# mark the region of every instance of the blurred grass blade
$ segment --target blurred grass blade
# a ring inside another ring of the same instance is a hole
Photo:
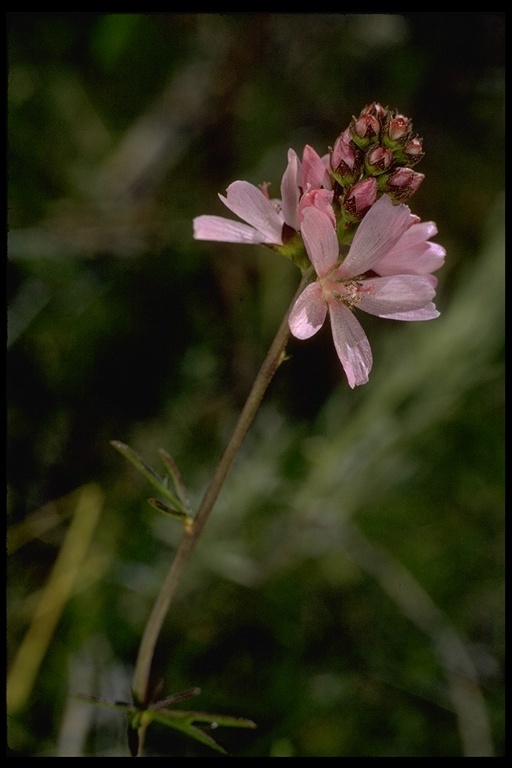
[[[74,588],[83,575],[88,550],[97,524],[103,511],[104,496],[100,488],[94,484],[88,484],[78,489],[72,519],[52,569],[44,586],[29,627],[19,647],[9,672],[7,692],[7,706],[11,716],[24,707],[32,693],[40,668],[66,605],[72,596]]]
[[[93,705],[115,709],[125,712],[132,716],[136,710],[134,705],[127,702],[115,701],[109,701],[90,694],[76,693],[78,694],[71,694],[71,698],[91,704]]]

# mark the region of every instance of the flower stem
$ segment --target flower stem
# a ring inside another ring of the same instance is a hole
[[[149,704],[149,682],[153,655],[163,622],[186,567],[217,499],[235,458],[254,419],[264,394],[272,379],[284,358],[285,349],[289,336],[288,315],[297,297],[310,280],[312,273],[310,268],[303,276],[298,289],[283,319],[255,380],[224,453],[207,488],[192,524],[185,527],[171,566],[165,578],[144,630],[135,666],[133,681],[133,695],[136,703],[142,706]]]

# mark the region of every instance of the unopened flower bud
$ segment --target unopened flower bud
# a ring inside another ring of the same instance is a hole
[[[357,183],[348,193],[342,201],[342,208],[344,219],[351,222],[357,222],[361,220],[366,212],[375,203],[377,196],[377,183],[375,178],[371,177]]]
[[[380,104],[376,102],[373,102],[366,106],[365,106],[361,112],[361,115],[365,114],[369,114],[374,116],[383,124],[389,113],[389,109],[385,108]]]
[[[406,145],[404,148],[404,153],[407,159],[406,161],[409,166],[417,164],[424,156],[422,140],[418,137],[413,137]]]
[[[346,186],[355,182],[359,177],[360,171],[362,164],[362,153],[354,143],[347,128],[339,137],[338,137],[331,152],[330,162],[332,175],[342,186]]]
[[[376,142],[380,134],[381,126],[380,122],[377,117],[371,114],[361,114],[359,118],[353,118],[349,127],[351,137],[356,144],[362,149],[366,149],[370,143]]]
[[[398,141],[403,140],[409,136],[412,125],[411,119],[399,114],[390,119],[387,128],[387,134],[392,141]]]
[[[399,168],[387,177],[379,176],[379,190],[389,195],[394,202],[403,202],[409,199],[419,187],[425,177],[424,174],[418,173],[409,168]]]
[[[365,168],[369,175],[377,175],[382,173],[389,169],[393,161],[393,153],[388,148],[377,145],[369,148],[365,156]]]

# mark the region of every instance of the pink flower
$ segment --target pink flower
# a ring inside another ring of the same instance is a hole
[[[312,205],[303,211],[302,234],[306,249],[319,279],[306,287],[297,300],[289,316],[289,324],[292,334],[299,339],[306,339],[314,335],[323,325],[329,313],[335,348],[352,388],[367,382],[372,365],[372,354],[366,334],[352,311],[356,307],[370,314],[385,318],[409,321],[435,319],[439,314],[431,300],[435,295],[436,279],[429,273],[439,267],[444,257],[444,249],[426,241],[436,231],[432,222],[421,224],[412,216],[408,207],[402,204],[395,206],[385,194],[370,209],[359,226],[346,257],[340,262],[337,236],[328,215]],[[383,277],[378,271],[383,264]]]
[[[323,187],[330,190],[332,185],[328,169],[328,156],[322,158],[307,144],[303,152],[302,165],[293,148],[288,151],[288,164],[281,181],[281,200],[270,200],[266,192],[246,181],[235,181],[227,187],[226,197],[219,195],[223,203],[245,223],[235,221],[218,216],[202,215],[194,219],[194,238],[198,240],[207,240],[224,242],[261,244],[283,246],[282,233],[284,224],[299,232],[299,202],[304,192]]]
[[[219,195],[223,203],[246,223],[237,222],[220,216],[203,215],[195,218],[193,223],[195,239],[225,242],[276,245],[282,245],[282,231],[285,221],[281,201],[272,202],[262,190],[246,181],[234,181],[227,189],[226,197]]]

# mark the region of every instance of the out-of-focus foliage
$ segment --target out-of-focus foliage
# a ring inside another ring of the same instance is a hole
[[[199,708],[256,720],[257,730],[214,734],[230,753],[243,756],[448,756],[504,752],[503,492],[504,13],[305,14],[113,14],[83,13],[9,13],[8,18],[8,580],[9,748],[21,756],[128,755],[123,715],[91,706],[71,694],[129,701],[131,672],[145,621],[172,556],[181,525],[146,504],[153,489],[109,444],[114,438],[128,444],[159,470],[159,447],[174,455],[196,507],[298,280],[298,272],[265,248],[193,242],[192,217],[205,213],[225,215],[217,194],[236,178],[269,183],[277,196],[289,146],[300,152],[306,142],[323,154],[362,106],[376,100],[411,117],[428,153],[418,168],[427,177],[410,204],[416,214],[436,221],[448,260],[439,275],[438,321],[403,324],[362,317],[375,357],[369,385],[350,391],[326,330],[307,342],[293,340],[209,522],[163,629],[154,664],[165,695],[200,685]],[[202,756],[209,750],[156,724],[147,737],[148,754]]]

